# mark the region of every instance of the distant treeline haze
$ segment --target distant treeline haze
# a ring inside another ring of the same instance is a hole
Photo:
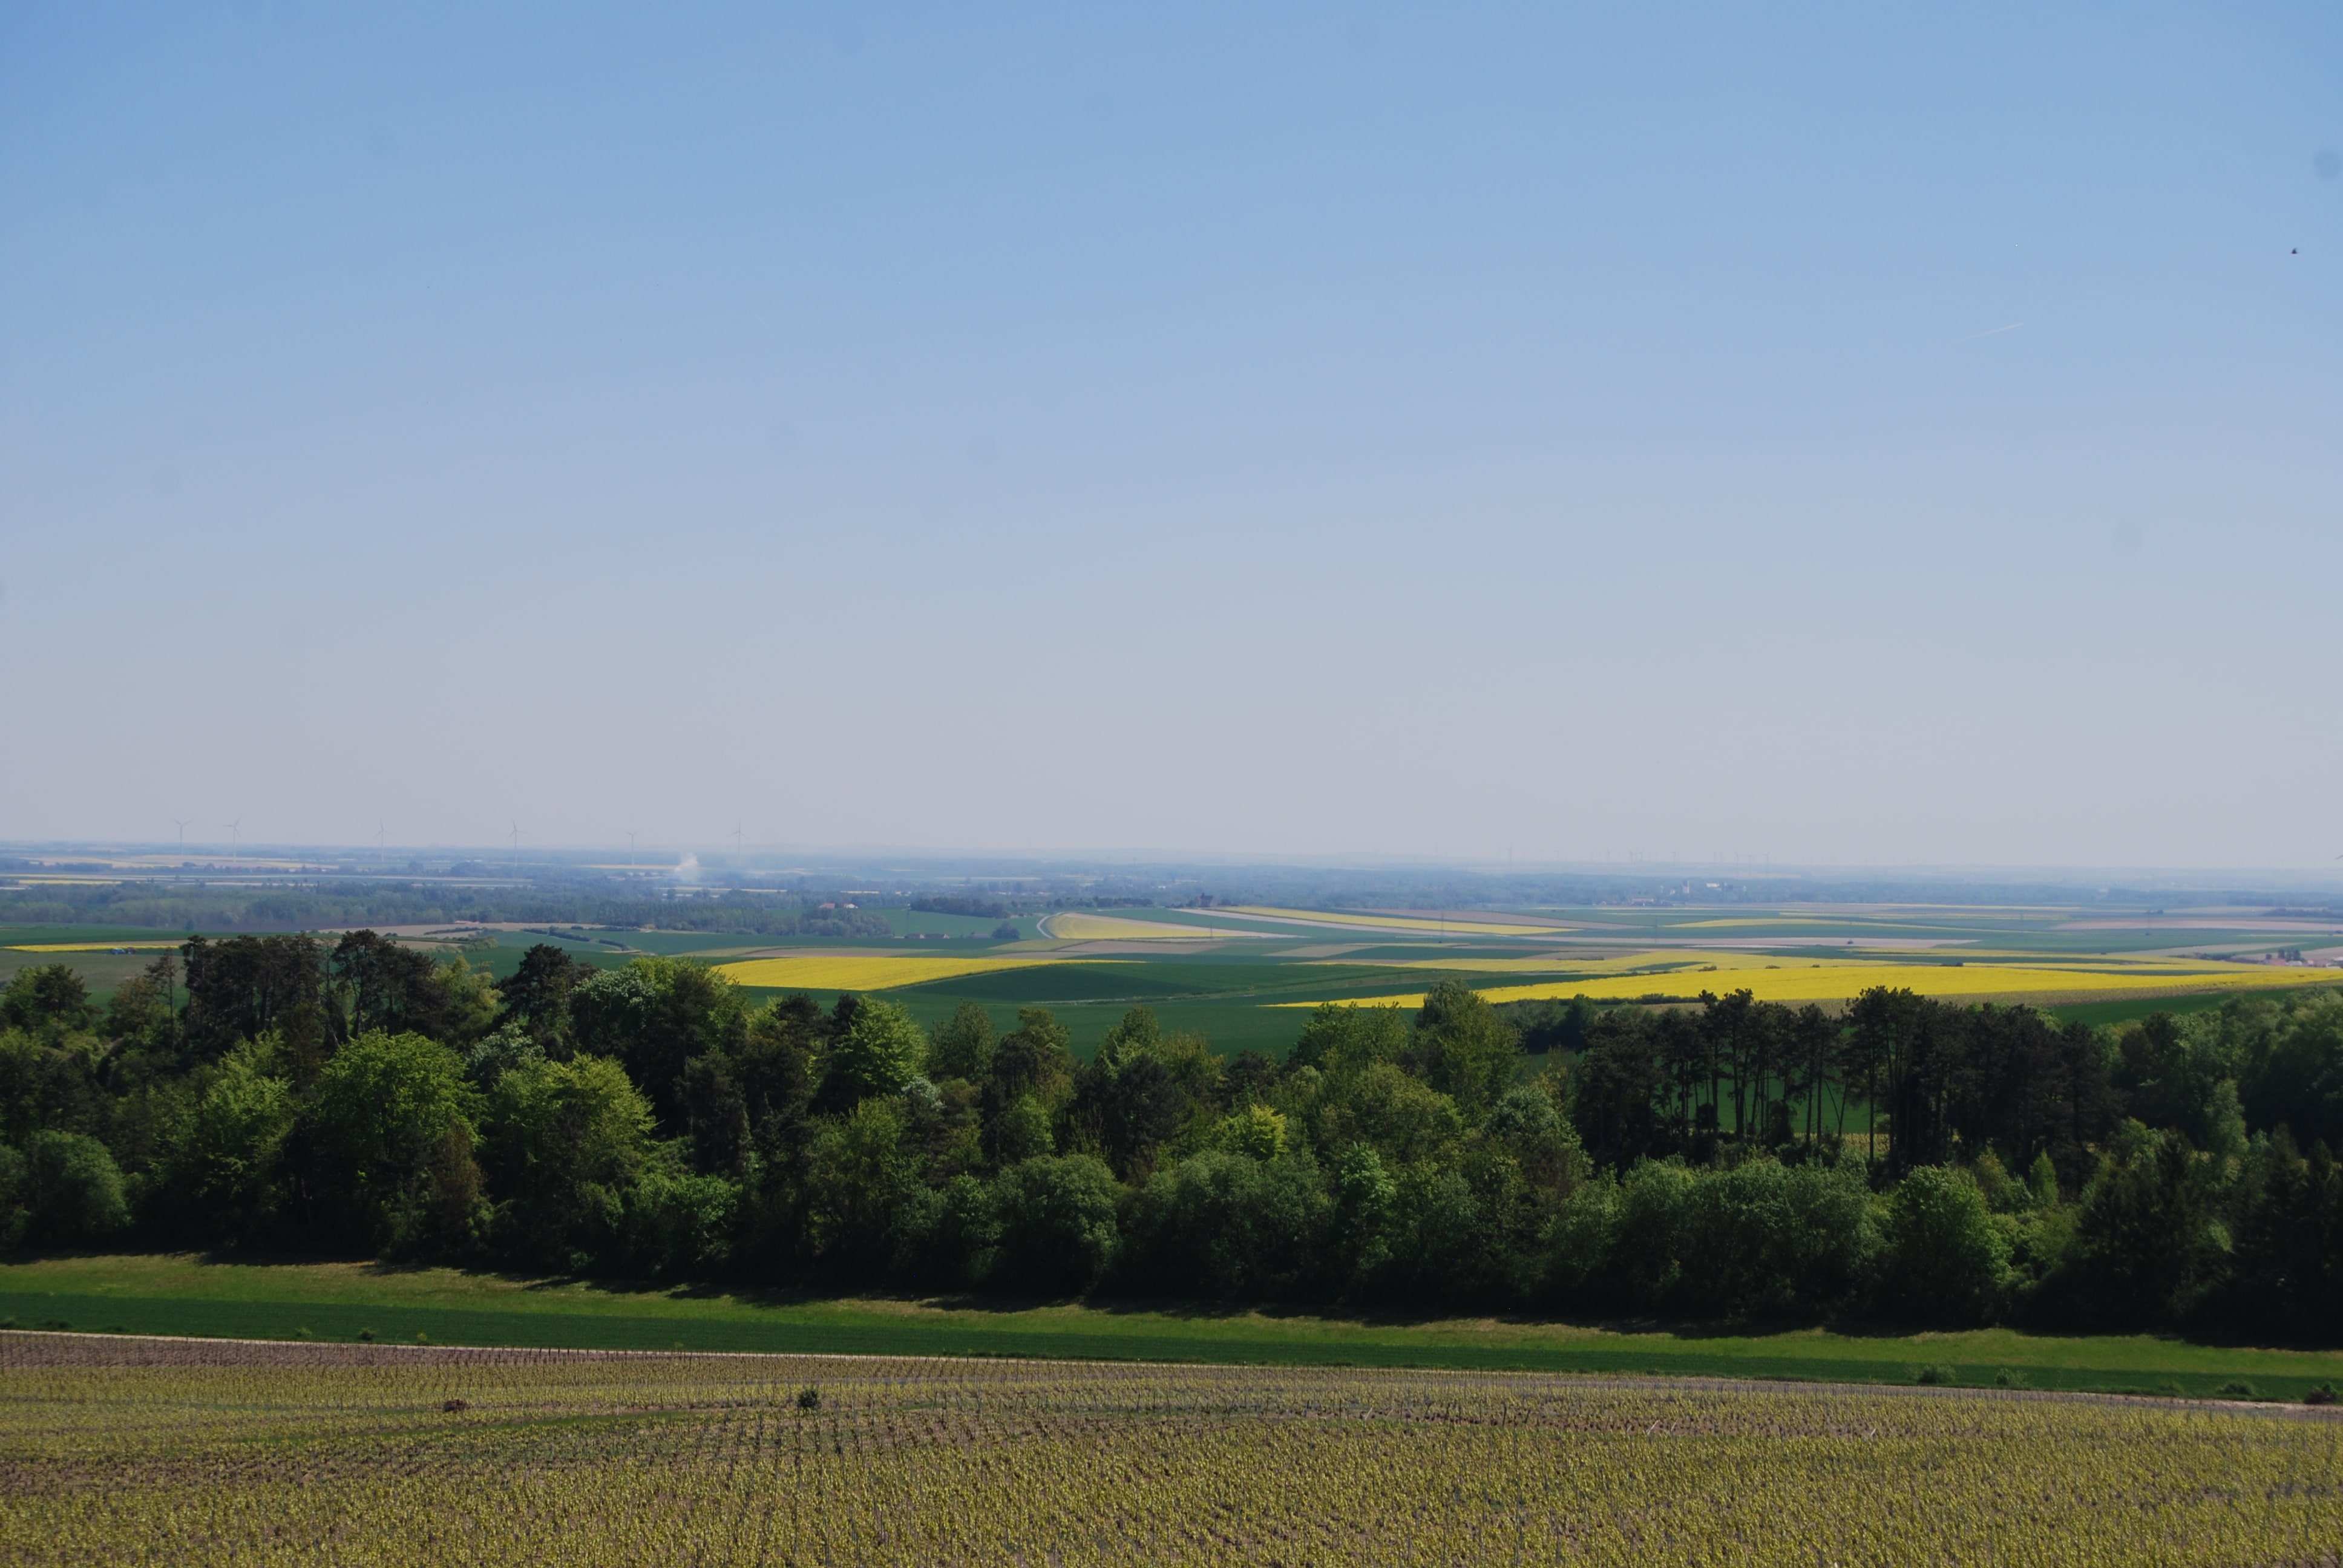
[[[0,1225],[19,1244],[304,1249],[655,1278],[1050,1294],[1122,1292],[1245,1301],[1715,1318],[1857,1316],[2073,1327],[2183,1326],[2331,1339],[2343,1299],[2343,995],[2300,992],[2109,1030],[1875,990],[1839,1016],[1725,996],[1676,1010],[1557,1003],[1503,1013],[1458,983],[1437,986],[1418,1010],[1329,1005],[1308,1016],[1288,1057],[1223,1056],[1135,1007],[1084,1062],[1048,1010],[1026,1009],[1004,1035],[972,1004],[929,1032],[884,999],[792,996],[759,1007],[707,966],[653,957],[599,971],[541,945],[503,982],[360,930],[330,945],[305,935],[194,940],[116,991],[101,1015],[66,966],[25,968],[6,989],[0,1046]]]

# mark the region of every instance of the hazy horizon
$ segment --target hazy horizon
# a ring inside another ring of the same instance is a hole
[[[1500,884],[1605,879],[1625,882],[1691,878],[1746,893],[1764,884],[1940,884],[1948,897],[1965,889],[2028,887],[2046,890],[2097,882],[2130,891],[2250,891],[2252,879],[2268,879],[2263,890],[2343,890],[2343,867],[2024,865],[1913,861],[1788,863],[1637,856],[1606,859],[1454,859],[1399,853],[1252,854],[1127,847],[1056,849],[741,843],[722,840],[664,843],[393,843],[213,842],[93,839],[34,842],[0,840],[0,858],[117,854],[157,861],[185,859],[209,872],[245,860],[335,859],[351,877],[409,875],[405,864],[428,859],[430,875],[454,874],[437,862],[478,866],[461,875],[491,878],[588,870],[715,877],[800,871],[818,877],[895,876],[913,883],[1047,881],[1089,871],[1122,872],[1170,869],[1223,874],[1305,872],[1417,879],[1462,875]],[[256,875],[340,876],[343,869],[294,873],[256,869]]]
[[[825,852],[1564,863],[2343,873],[2335,800],[2343,407],[2343,15],[2324,7],[1558,12],[1487,6],[1111,15],[1047,7],[563,12],[427,5],[384,14],[27,5],[0,16],[0,841],[226,844],[480,847],[712,847],[785,843]]]

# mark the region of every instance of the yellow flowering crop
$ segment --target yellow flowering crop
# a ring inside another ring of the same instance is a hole
[[[1480,992],[1492,1002],[1586,997],[1597,1000],[1637,1000],[1645,996],[1694,997],[1704,990],[1721,994],[1745,988],[1759,1000],[1794,1003],[1844,1000],[1875,987],[1904,989],[1933,998],[2059,1001],[2127,994],[2151,995],[2299,986],[2343,987],[2343,973],[2333,970],[2240,965],[2208,966],[2178,960],[2144,960],[2132,964],[2057,962],[1928,964],[1855,960],[1785,960],[1756,955],[1715,954],[1664,971],[1617,974],[1485,988]],[[1424,994],[1355,999],[1363,1005],[1420,1007]],[[1285,1002],[1276,1006],[1313,1008],[1318,1002]]]
[[[714,967],[739,985],[765,989],[817,991],[880,991],[926,984],[935,981],[1071,961],[1051,956],[904,956],[841,954],[793,956],[743,960]]]
[[[1607,958],[1592,958],[1584,953],[1564,954],[1546,953],[1513,957],[1443,958],[1383,960],[1353,959],[1315,960],[1323,967],[1355,967],[1363,962],[1372,967],[1477,973],[1567,973],[1577,976],[1708,966],[1722,969],[1760,968],[1781,961],[1761,954],[1677,949],[1625,953]]]
[[[6,950],[38,953],[61,953],[165,950],[177,950],[186,939],[161,941],[146,940],[27,944],[12,945]]]

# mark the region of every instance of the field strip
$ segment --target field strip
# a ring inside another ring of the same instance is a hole
[[[2343,1405],[2313,1406],[2282,1402],[2104,1391],[1855,1382],[1757,1375],[1741,1377],[1696,1373],[1588,1372],[1552,1369],[1156,1360],[1141,1356],[1111,1358],[1060,1357],[1004,1353],[961,1355],[907,1352],[734,1351],[425,1344],[14,1330],[0,1330],[0,1341],[51,1350],[76,1350],[93,1344],[174,1350],[222,1347],[256,1352],[255,1361],[281,1362],[288,1351],[313,1363],[362,1365],[390,1358],[474,1363],[505,1362],[708,1362],[862,1363],[889,1361],[986,1369],[1081,1370],[1110,1375],[1121,1368],[1147,1367],[1182,1372],[1295,1377],[1468,1380],[1496,1382],[1565,1380],[1574,1387],[1904,1396],[1916,1399],[1976,1398],[2070,1403],[2101,1403],[2190,1410],[2212,1408],[2308,1421],[2343,1421]]]
[[[1565,973],[1574,976],[1647,974],[1654,978],[1693,970],[1724,972],[1782,968],[1780,961],[1762,954],[1742,954],[1703,950],[1662,949],[1601,958],[1572,957],[1557,954],[1514,957],[1387,960],[1358,960],[1346,966],[1436,970],[1459,973]],[[1826,967],[1876,966],[1877,959],[1832,958],[1805,960],[1800,965],[1818,963]]]
[[[1045,916],[1037,926],[1041,935],[1056,940],[1173,940],[1205,942],[1234,939],[1281,940],[1284,934],[1238,928],[1217,930],[1207,927],[1070,911]]]
[[[1480,994],[1492,1003],[1548,1000],[1638,1000],[1647,997],[1691,998],[1702,990],[1720,992],[1746,989],[1763,1001],[1842,1001],[1872,988],[1907,989],[1922,996],[1971,1000],[2095,1000],[2124,995],[2147,996],[2318,986],[2343,988],[2343,972],[2244,967],[2219,972],[2155,970],[2113,970],[2036,966],[1820,963],[1795,968],[1704,968],[1486,988]],[[1339,1000],[1342,1005],[1422,1007],[1425,992],[1397,995]],[[1288,1008],[1315,1007],[1316,1000],[1269,1003]]]
[[[8,946],[5,950],[32,953],[65,953],[175,950],[184,945],[185,938],[167,941],[138,940],[114,942],[91,942],[19,944]]]
[[[1085,961],[1054,956],[987,957],[871,956],[859,957],[842,955],[752,959],[716,965],[716,970],[741,986],[779,990],[880,991],[972,976]]]
[[[1874,923],[1849,919],[1810,916],[1720,918],[1684,922],[1667,928],[1673,930],[1742,928],[1775,928],[1788,926],[1826,926],[1842,930],[1867,929]],[[1899,921],[1881,920],[1875,923],[1884,928],[1899,925],[1916,930],[1935,930],[1959,929],[1951,922],[1912,920]]]
[[[1368,930],[1415,934],[1493,935],[1534,938],[1568,934],[1582,928],[1565,922],[1503,922],[1418,916],[1305,910],[1273,907],[1227,906],[1226,913],[1284,924],[1342,930]]]

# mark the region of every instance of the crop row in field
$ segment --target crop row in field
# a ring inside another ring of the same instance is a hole
[[[2331,1562],[2343,1521],[2343,1425],[2317,1413],[1940,1391],[1841,1391],[1477,1374],[851,1359],[655,1356],[95,1340],[0,1335],[0,1558],[23,1564],[224,1560],[257,1563],[2221,1563]]]

